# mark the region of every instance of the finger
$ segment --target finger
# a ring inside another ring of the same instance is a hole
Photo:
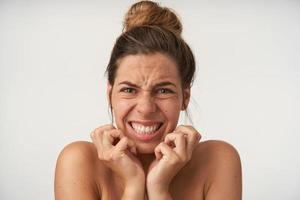
[[[157,160],[160,160],[162,157],[163,156],[160,148],[160,143],[159,145],[155,147],[154,152],[155,156]]]
[[[176,132],[177,131],[183,132],[186,136],[187,140],[187,145],[186,150],[187,148],[187,153],[188,157],[186,158],[190,159],[195,148],[199,143],[199,141],[201,138],[201,137],[200,133],[191,126],[185,126],[181,125],[176,128]]]
[[[128,146],[130,152],[136,155],[137,155],[137,150],[136,145],[132,140],[127,137],[128,141],[127,147]]]
[[[93,140],[93,139],[96,135],[104,133],[103,132],[103,131],[115,129],[111,124],[106,124],[108,125],[104,125],[97,128],[95,130],[90,133],[90,136],[92,140]]]
[[[173,132],[175,133],[171,133],[166,136],[164,141],[168,144],[173,143],[175,144],[174,151],[180,155],[185,155],[186,153],[186,149],[187,143],[186,139],[184,135],[184,133],[180,132]]]
[[[123,135],[121,131],[116,129],[113,130],[105,131],[104,132],[102,138],[102,145],[104,150],[106,150],[110,149],[121,139]]]
[[[174,132],[179,131],[190,133],[191,132],[197,132],[192,126],[186,125],[180,125],[178,126],[177,126]]]
[[[130,150],[131,153],[135,155],[137,155],[137,151],[136,147],[131,147]]]
[[[199,142],[201,138],[201,136],[199,132],[191,126],[185,126],[181,125],[176,128],[175,132],[179,131],[185,133],[187,138],[188,143],[192,144],[195,143],[195,144],[199,143]]]
[[[155,149],[155,154],[158,159],[162,158],[164,157],[169,158],[176,153],[165,143],[160,143]]]
[[[97,150],[98,156],[101,160],[103,157],[103,136],[104,132],[110,130],[114,129],[114,127],[110,125],[105,125],[103,126],[102,126],[98,128],[97,128],[90,134],[92,141],[94,144]]]
[[[123,137],[117,144],[115,147],[115,150],[121,152],[125,152],[127,150],[134,149],[135,147],[135,145],[133,141],[126,137]]]

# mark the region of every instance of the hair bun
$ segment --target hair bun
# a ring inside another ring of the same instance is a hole
[[[178,17],[175,13],[175,12],[171,10],[168,8],[159,6],[159,4],[151,1],[140,1],[140,2],[133,4],[128,11],[125,16],[124,25],[124,31],[127,31],[135,27],[148,25],[149,26],[159,26],[169,30],[176,34],[178,36],[180,36],[182,31],[182,25]]]

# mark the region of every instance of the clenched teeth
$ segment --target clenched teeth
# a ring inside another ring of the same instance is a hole
[[[132,122],[131,125],[134,130],[139,134],[151,134],[158,130],[158,129],[160,125],[159,123],[158,123],[154,125],[149,126],[145,126],[141,124],[135,123]]]

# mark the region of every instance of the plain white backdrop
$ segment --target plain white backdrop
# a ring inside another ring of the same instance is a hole
[[[192,92],[193,99],[190,105],[190,114],[196,127],[203,136],[203,140],[214,139],[224,140],[235,146],[240,153],[243,169],[243,200],[300,200],[300,148],[299,107],[300,97],[300,1],[295,0],[265,1],[178,1],[164,0],[160,4],[173,8],[181,17],[184,29],[183,36],[192,48],[197,60],[197,76]],[[54,199],[53,184],[56,159],[59,153],[66,144],[78,140],[90,141],[89,134],[93,129],[110,121],[105,93],[106,83],[104,72],[115,40],[121,32],[123,17],[128,8],[134,1],[125,0],[121,1],[31,1],[1,0],[0,5],[0,193],[0,200],[35,199]],[[184,119],[179,123],[185,123]]]

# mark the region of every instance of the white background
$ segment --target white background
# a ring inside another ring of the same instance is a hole
[[[203,140],[220,139],[227,141],[237,148],[241,156],[243,168],[243,200],[300,200],[300,155],[299,115],[300,57],[300,1],[295,0],[277,1],[170,1],[161,1],[161,4],[175,9],[182,19],[184,30],[183,36],[192,48],[197,60],[197,78],[192,91],[193,99],[190,105],[191,114],[195,127],[203,134]],[[105,92],[106,81],[104,73],[114,41],[121,32],[123,16],[133,1],[31,1],[1,0],[0,5],[0,176],[0,200],[31,199],[54,199],[53,184],[56,159],[63,146],[77,140],[89,140],[89,133],[96,127],[110,122]]]

